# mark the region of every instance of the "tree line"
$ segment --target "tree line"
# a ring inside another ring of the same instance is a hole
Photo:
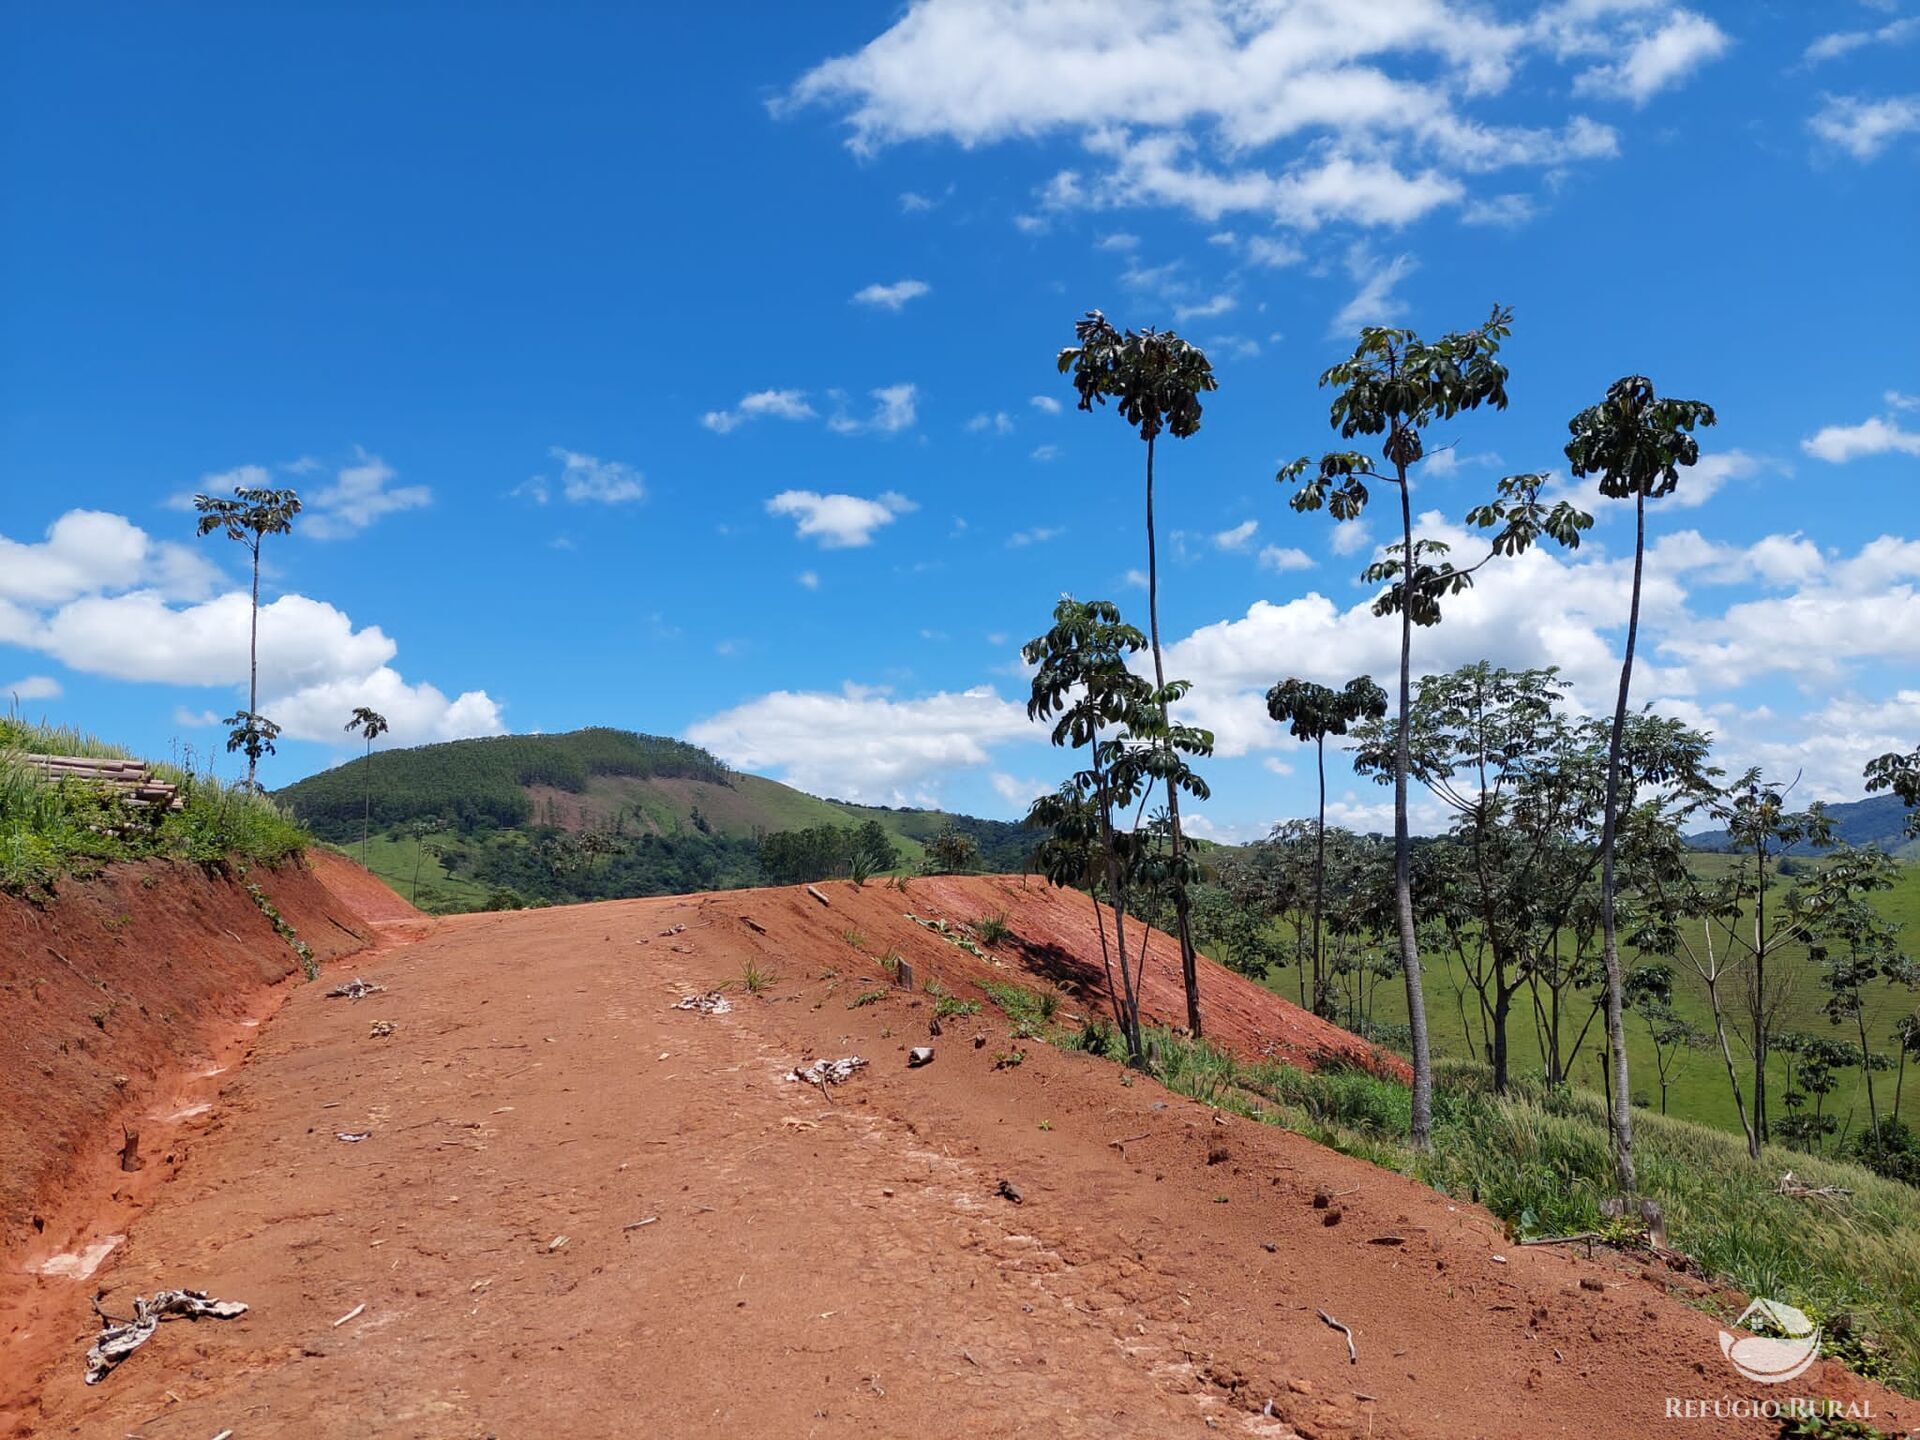
[[[1462,517],[1483,548],[1458,559],[1441,538],[1417,533],[1412,499],[1432,427],[1484,408],[1506,409],[1512,311],[1497,305],[1479,327],[1427,340],[1408,328],[1366,327],[1351,354],[1322,373],[1331,426],[1347,446],[1285,463],[1276,474],[1293,510],[1357,522],[1380,490],[1397,505],[1398,532],[1360,573],[1400,640],[1392,695],[1366,675],[1334,687],[1283,675],[1268,694],[1270,717],[1316,748],[1321,807],[1315,820],[1285,827],[1215,885],[1205,884],[1182,831],[1180,801],[1209,795],[1194,765],[1212,753],[1212,733],[1176,719],[1188,682],[1167,678],[1159,641],[1155,471],[1159,437],[1191,438],[1217,382],[1203,351],[1169,330],[1121,331],[1093,310],[1057,358],[1087,412],[1110,402],[1143,442],[1148,631],[1129,625],[1114,602],[1064,597],[1022,656],[1034,668],[1027,708],[1081,767],[1029,810],[1028,823],[1046,832],[1036,858],[1052,882],[1087,890],[1095,908],[1109,1007],[1132,1064],[1146,1065],[1139,999],[1147,917],[1163,913],[1180,942],[1189,1034],[1204,1033],[1193,946],[1198,931],[1238,966],[1263,975],[1276,957],[1269,916],[1291,913],[1304,1006],[1366,1027],[1379,985],[1396,977],[1403,988],[1413,1074],[1411,1144],[1431,1145],[1433,1070],[1422,955],[1443,947],[1469,980],[1475,1021],[1496,1086],[1507,1086],[1516,1005],[1536,1029],[1551,1083],[1561,1083],[1592,1026],[1601,1027],[1614,1177],[1625,1194],[1636,1189],[1628,1023],[1647,1026],[1663,1096],[1673,1055],[1695,1041],[1671,1004],[1676,966],[1690,966],[1709,994],[1714,1036],[1753,1157],[1768,1138],[1819,1138],[1821,1086],[1850,1064],[1864,1073],[1870,1113],[1865,1146],[1888,1170],[1916,1148],[1893,1108],[1883,1115],[1873,1077],[1915,1053],[1899,1035],[1890,1059],[1865,1027],[1868,988],[1920,980],[1870,898],[1893,882],[1893,862],[1875,852],[1842,851],[1770,905],[1780,850],[1826,834],[1820,807],[1789,811],[1786,789],[1751,771],[1730,782],[1710,761],[1711,737],[1631,702],[1641,613],[1649,502],[1672,495],[1717,416],[1705,402],[1661,396],[1646,376],[1625,375],[1569,420],[1565,462],[1605,500],[1632,502],[1635,533],[1623,652],[1610,716],[1577,717],[1555,669],[1509,670],[1482,663],[1416,680],[1415,632],[1432,628],[1483,569],[1547,543],[1574,550],[1593,520],[1569,499],[1549,496],[1543,471],[1505,476]],[[1350,737],[1358,771],[1393,790],[1391,842],[1328,831],[1323,758],[1328,737]],[[1846,1045],[1783,1034],[1780,950],[1804,944]],[[1718,817],[1741,844],[1742,863],[1714,878],[1691,867],[1681,826]],[[1920,751],[1876,758],[1865,779],[1920,805]],[[1408,823],[1411,787],[1422,786],[1451,816],[1444,841],[1416,845]],[[1769,1089],[1768,1055],[1786,1046],[1795,1061],[1777,1108]]]

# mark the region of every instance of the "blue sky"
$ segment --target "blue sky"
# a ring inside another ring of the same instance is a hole
[[[1265,719],[1260,693],[1288,673],[1335,681],[1392,664],[1393,626],[1369,617],[1357,576],[1379,536],[1286,509],[1275,462],[1332,443],[1316,378],[1370,321],[1444,331],[1513,305],[1512,409],[1462,422],[1415,495],[1444,535],[1503,473],[1556,468],[1566,419],[1627,370],[1718,407],[1707,460],[1655,514],[1647,667],[1635,695],[1714,729],[1729,765],[1761,763],[1825,796],[1852,797],[1864,756],[1920,739],[1920,402],[1915,226],[1920,217],[1920,14],[1910,2],[1809,7],[1585,0],[1542,7],[1409,0],[1371,6],[925,0],[913,5],[664,10],[608,6],[204,9],[9,7],[0,39],[0,678],[25,709],[154,752],[219,746],[214,718],[243,704],[246,601],[238,546],[195,538],[181,497],[248,479],[298,487],[310,508],[295,536],[268,542],[262,709],[292,736],[264,775],[275,784],[342,759],[346,712],[368,702],[392,717],[396,742],[604,723],[698,739],[730,761],[831,795],[1011,815],[1068,768],[1024,721],[1018,649],[1062,593],[1111,596],[1144,625],[1139,443],[1112,413],[1079,414],[1051,361],[1083,309],[1178,330],[1210,351],[1220,380],[1199,435],[1162,452],[1163,630],[1221,749],[1201,826],[1245,836],[1310,804],[1310,758]],[[1498,572],[1420,644],[1419,663],[1562,663],[1582,705],[1603,705],[1625,610],[1621,517],[1605,514],[1577,556],[1539,555]],[[1336,775],[1336,817],[1378,824],[1381,792]]]

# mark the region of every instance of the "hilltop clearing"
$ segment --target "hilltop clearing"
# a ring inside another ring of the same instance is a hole
[[[1073,929],[1073,897],[1015,880],[968,880],[775,889],[412,922],[417,939],[352,963],[383,991],[356,1003],[297,988],[181,1146],[182,1162],[99,1274],[86,1284],[40,1279],[8,1349],[32,1360],[8,1394],[28,1434],[400,1436],[723,1434],[1408,1437],[1703,1434],[1699,1422],[1667,1422],[1667,1399],[1742,1392],[1685,1277],[1557,1247],[1522,1249],[1481,1209],[1289,1133],[1201,1106],[1105,1060],[1021,1036],[1054,968],[1083,971],[1092,928]],[[252,1306],[239,1320],[169,1325],[95,1389],[80,1383],[93,1285],[110,1313],[159,1286],[188,1285]],[[1207,969],[1208,1009],[1237,1050],[1366,1054],[1274,997]],[[1821,1361],[1805,1390],[1866,1403],[1887,1427],[1920,1418],[1912,1404]],[[837,1087],[788,1079],[796,1065],[849,1055],[868,1062]],[[1171,941],[1154,937],[1152,1010],[1179,994]],[[1713,1435],[1772,1436],[1771,1423],[1726,1418]],[[988,946],[973,920],[1005,909],[1007,934]],[[1052,1003],[1059,1027],[1086,1009],[1071,991]],[[720,988],[727,1013],[675,1008]]]

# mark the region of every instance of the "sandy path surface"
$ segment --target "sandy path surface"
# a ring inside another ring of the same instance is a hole
[[[171,1323],[97,1388],[80,1383],[91,1326],[83,1288],[48,1289],[36,1324],[69,1332],[63,1363],[35,1380],[27,1435],[251,1437],[1192,1435],[1507,1437],[1774,1434],[1763,1421],[1665,1421],[1666,1397],[1753,1396],[1719,1357],[1714,1324],[1632,1270],[1508,1245],[1484,1213],[1272,1129],[1217,1116],[1103,1062],[1013,1040],[997,1012],[945,1022],[932,1066],[908,1069],[906,1047],[929,1043],[927,998],[887,987],[879,965],[847,944],[833,915],[762,936],[737,921],[761,901],[736,896],[654,900],[442,921],[416,941],[349,964],[387,990],[357,1003],[298,989],[221,1092],[180,1167],[98,1277],[109,1312],[160,1286],[193,1286],[252,1306],[240,1320]],[[679,996],[737,978],[749,955],[780,975],[770,991],[711,1018],[669,1008]],[[1804,1392],[1869,1398],[1881,1425],[1920,1423],[1916,1408],[1822,1363]],[[802,1057],[848,1054],[872,1063],[831,1093],[782,1078]],[[1316,1315],[1321,1308],[1353,1327],[1360,1362]],[[1327,1227],[1311,1196],[1336,1191],[1342,1221]]]

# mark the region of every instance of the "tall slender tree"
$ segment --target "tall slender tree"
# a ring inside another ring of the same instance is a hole
[[[1512,311],[1497,305],[1482,326],[1427,342],[1409,329],[1365,327],[1351,356],[1322,373],[1320,385],[1335,388],[1329,421],[1344,439],[1380,435],[1380,460],[1359,451],[1328,451],[1317,463],[1304,456],[1280,468],[1276,480],[1298,485],[1289,502],[1299,512],[1327,509],[1336,521],[1359,520],[1370,498],[1369,483],[1394,485],[1400,504],[1400,539],[1362,573],[1365,582],[1384,586],[1374,603],[1375,614],[1400,617],[1395,796],[1395,908],[1413,1051],[1412,1144],[1422,1151],[1431,1143],[1432,1067],[1412,894],[1412,854],[1408,814],[1409,724],[1412,696],[1412,628],[1439,624],[1443,599],[1470,587],[1474,572],[1496,555],[1517,555],[1543,534],[1571,548],[1592,520],[1564,501],[1549,507],[1539,499],[1544,475],[1513,475],[1500,480],[1496,499],[1469,512],[1469,524],[1496,531],[1488,557],[1464,569],[1445,559],[1447,544],[1414,535],[1411,501],[1412,472],[1424,458],[1426,428],[1486,405],[1505,409],[1508,371],[1497,355],[1511,330]]]
[[[1289,725],[1294,738],[1315,743],[1318,792],[1312,914],[1313,1011],[1325,1017],[1331,1014],[1331,997],[1322,944],[1322,923],[1325,889],[1325,838],[1326,782],[1324,758],[1325,738],[1345,735],[1351,725],[1366,719],[1385,716],[1388,696],[1370,675],[1354,678],[1338,691],[1319,683],[1291,677],[1270,689],[1266,698],[1271,719]]]
[[[217,530],[248,548],[252,570],[249,657],[249,703],[244,715],[258,720],[258,632],[261,546],[265,536],[289,533],[302,505],[295,490],[236,486],[232,498],[197,494],[192,501],[199,516],[196,533],[203,537]],[[259,745],[237,746],[229,743],[229,749],[245,748],[248,755],[247,786],[256,789],[255,772],[262,749]],[[272,753],[272,744],[265,745],[265,753]]]
[[[1200,428],[1202,412],[1199,396],[1218,387],[1205,352],[1169,331],[1120,332],[1096,309],[1075,325],[1077,344],[1060,351],[1057,362],[1060,373],[1070,373],[1083,411],[1112,399],[1122,417],[1137,430],[1145,445],[1145,508],[1148,561],[1149,634],[1156,689],[1166,689],[1158,613],[1157,541],[1154,514],[1155,459],[1157,439],[1163,431],[1176,438],[1189,438]],[[1203,1035],[1196,952],[1192,937],[1185,846],[1177,787],[1169,786],[1166,793],[1173,875],[1172,888],[1181,953],[1189,1031],[1196,1039]]]
[[[365,788],[363,819],[362,863],[367,862],[370,833],[370,816],[372,789],[371,760],[371,747],[374,739],[388,731],[389,727],[385,717],[367,706],[356,706],[344,728],[348,732],[358,732],[363,736],[366,744],[364,768]]]
[[[1037,856],[1052,884],[1087,886],[1094,900],[1110,1001],[1134,1066],[1145,1067],[1139,980],[1144,971],[1146,936],[1142,935],[1138,961],[1130,961],[1125,927],[1129,897],[1137,884],[1182,877],[1171,860],[1163,865],[1132,826],[1115,819],[1136,808],[1155,783],[1206,800],[1209,790],[1181,757],[1211,752],[1211,733],[1166,722],[1167,705],[1186,691],[1184,682],[1152,687],[1126,663],[1145,643],[1138,629],[1123,622],[1116,606],[1106,601],[1078,602],[1067,596],[1055,607],[1053,627],[1023,647],[1023,659],[1036,667],[1027,708],[1029,718],[1053,721],[1053,744],[1088,751],[1089,765],[1055,793],[1036,800],[1026,822],[1053,832]],[[1103,881],[1112,910],[1113,945],[1110,950],[1097,890]]]
[[[1597,476],[1599,493],[1609,499],[1632,499],[1635,518],[1635,543],[1629,617],[1609,744],[1600,850],[1602,945],[1607,1030],[1613,1067],[1611,1130],[1617,1181],[1624,1192],[1632,1193],[1636,1180],[1632,1151],[1631,1095],[1624,1029],[1624,976],[1618,943],[1616,850],[1621,788],[1621,758],[1642,600],[1647,501],[1669,495],[1677,486],[1680,468],[1694,466],[1700,455],[1694,428],[1714,425],[1714,412],[1705,402],[1658,397],[1650,379],[1631,374],[1614,381],[1602,402],[1581,411],[1569,423],[1571,438],[1564,449],[1575,477]]]

